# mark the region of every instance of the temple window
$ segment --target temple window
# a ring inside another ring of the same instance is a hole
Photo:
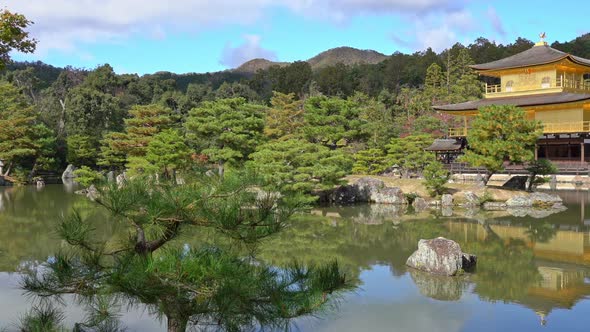
[[[506,92],[512,92],[513,90],[513,83],[515,83],[511,80],[506,83]]]
[[[542,78],[541,87],[541,88],[545,89],[546,88],[550,88],[551,86],[551,81],[550,77],[546,76]]]

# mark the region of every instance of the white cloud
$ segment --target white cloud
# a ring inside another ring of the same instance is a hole
[[[9,9],[23,14],[36,23],[31,28],[32,35],[39,40],[37,56],[52,49],[70,52],[79,52],[80,46],[86,43],[123,42],[132,35],[139,35],[160,40],[175,31],[197,31],[213,26],[228,24],[248,25],[261,20],[268,9],[285,8],[298,15],[336,22],[345,22],[357,15],[369,14],[380,15],[385,14],[406,17],[422,17],[434,14],[446,16],[459,14],[469,0],[213,0],[185,0],[163,1],[129,0],[6,0],[5,5]],[[469,23],[466,17],[457,16],[450,18],[459,25]],[[424,30],[422,36],[429,35]]]
[[[437,13],[430,14],[418,17],[414,17],[412,21],[408,20],[409,29],[404,32],[404,37],[402,38],[398,35],[392,36],[392,40],[398,45],[415,50],[424,50],[429,47],[438,53],[458,42],[462,42],[465,36],[477,26],[471,13],[466,10],[459,10],[441,14]]]
[[[134,34],[138,34],[157,39],[165,38],[167,31],[182,30],[198,30],[209,26],[231,22],[235,24],[248,24],[260,19],[263,9],[271,4],[272,0],[251,0],[247,1],[225,0],[208,1],[204,0],[156,1],[133,0],[8,0],[6,5],[11,11],[20,12],[35,23],[30,29],[32,35],[39,40],[38,53],[42,53],[50,49],[57,49],[69,52],[74,51],[80,43],[109,42],[119,42]]]
[[[273,61],[277,59],[276,53],[270,50],[265,49],[260,45],[261,37],[257,35],[244,35],[244,43],[236,47],[232,47],[231,44],[227,44],[224,48],[220,61],[221,64],[229,68],[235,68],[247,61],[258,58],[262,58]]]
[[[417,24],[416,35],[416,49],[421,50],[430,47],[435,51],[439,52],[457,42],[457,36],[453,29],[451,29],[449,25],[445,24],[438,26],[428,26],[422,22]]]
[[[468,0],[294,0],[289,3],[289,7],[295,11],[309,15],[309,13],[316,13],[312,16],[328,17],[338,21],[345,20],[360,14],[399,14],[403,15],[412,14],[417,14],[422,15],[433,12],[452,12],[463,8]]]
[[[495,8],[490,6],[487,11],[487,15],[496,33],[498,33],[501,37],[507,35],[500,17],[499,16],[496,11]]]

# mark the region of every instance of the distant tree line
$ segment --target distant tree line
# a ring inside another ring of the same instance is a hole
[[[153,171],[154,167],[171,177],[177,169],[198,163],[215,167],[221,174],[226,167],[251,167],[281,176],[287,187],[294,181],[308,182],[316,187],[329,184],[352,171],[374,173],[383,172],[392,160],[388,154],[396,140],[405,136],[426,134],[431,138],[443,136],[454,119],[434,112],[432,105],[461,102],[481,98],[484,82],[467,66],[495,60],[529,49],[534,43],[521,37],[511,44],[503,45],[481,38],[467,46],[458,44],[438,54],[430,49],[412,54],[395,53],[379,64],[335,65],[312,70],[308,62],[296,62],[283,66],[275,66],[250,74],[229,71],[201,74],[175,74],[164,72],[148,75],[116,74],[108,63],[91,70],[68,67],[58,68],[38,62],[9,64],[3,74],[4,82],[0,86],[4,111],[0,115],[0,137],[5,139],[0,145],[0,158],[5,162],[4,173],[25,182],[45,172],[59,172],[68,164],[104,171],[110,170]],[[581,57],[590,52],[587,35],[556,46],[565,50],[575,50]],[[172,146],[174,151],[186,151],[185,155],[165,156]],[[286,171],[279,161],[293,157]],[[319,174],[320,167],[325,161],[325,174]]]

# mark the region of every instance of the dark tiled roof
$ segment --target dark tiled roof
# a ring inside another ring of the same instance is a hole
[[[581,94],[561,92],[562,93],[553,93],[533,95],[508,97],[489,98],[455,104],[436,106],[433,109],[445,111],[461,111],[476,110],[482,107],[493,105],[500,105],[529,106],[556,104],[581,101],[590,99],[590,94]]]
[[[567,53],[557,50],[548,46],[535,46],[527,50],[509,57],[488,63],[474,65],[470,66],[471,68],[482,71],[522,67],[545,64],[555,62],[568,57],[573,62],[586,66],[590,66],[590,60],[571,55]]]
[[[451,151],[460,150],[462,146],[461,142],[454,139],[435,139],[431,146],[428,147],[424,150],[431,151]]]

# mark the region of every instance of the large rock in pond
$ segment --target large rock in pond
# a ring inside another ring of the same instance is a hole
[[[418,244],[418,249],[407,260],[406,265],[422,271],[439,275],[453,276],[462,271],[467,271],[473,268],[476,263],[476,256],[462,252],[459,244],[454,241],[441,237],[429,240],[421,239]]]
[[[510,208],[517,207],[532,207],[551,208],[555,206],[556,208],[562,206],[562,199],[557,195],[550,194],[539,192],[535,192],[531,194],[526,194],[520,195],[513,197],[506,201],[506,205]]]
[[[369,201],[373,203],[390,204],[398,204],[400,205],[406,203],[406,200],[404,195],[400,188],[396,187],[384,187],[377,191],[371,193]]]
[[[360,193],[364,194],[367,199],[370,197],[370,193],[376,192],[380,190],[385,187],[385,183],[381,180],[369,177],[363,177],[358,180],[354,185]]]
[[[75,194],[83,195],[92,200],[94,200],[99,197],[99,193],[97,189],[94,185],[91,185],[90,187],[83,189],[75,191]]]
[[[405,204],[406,200],[403,193],[399,187],[386,187],[384,182],[378,179],[367,177],[362,177],[353,184],[341,186],[332,191],[326,192],[320,194],[320,200],[326,202],[341,204],[368,203],[397,204]]]
[[[538,207],[555,207],[555,205],[561,206],[563,202],[560,196],[554,194],[550,194],[541,192],[533,192],[531,195],[532,202],[533,206]]]
[[[533,202],[530,196],[531,195],[521,195],[510,198],[506,202],[507,207],[531,207]]]
[[[331,203],[344,204],[365,203],[371,201],[371,195],[385,187],[385,185],[383,181],[369,177],[362,177],[355,184],[341,186],[332,191],[327,193],[327,195],[322,199]]]
[[[76,169],[75,165],[69,164],[66,169],[62,174],[62,180],[63,182],[67,182],[67,181],[75,178],[76,177],[74,173],[74,172]]]
[[[452,206],[453,204],[453,196],[449,194],[443,194],[441,197],[441,204],[443,207]]]
[[[418,212],[425,210],[427,207],[428,209],[428,204],[425,200],[424,198],[418,197],[416,198],[415,198],[412,204],[413,208]]]
[[[479,206],[480,204],[480,200],[478,196],[474,193],[470,191],[467,191],[463,193],[463,195],[464,201],[459,205],[469,207]]]

